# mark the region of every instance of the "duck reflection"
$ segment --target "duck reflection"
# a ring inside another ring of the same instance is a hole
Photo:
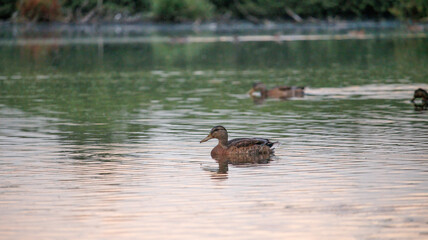
[[[265,99],[270,98],[277,99],[286,100],[290,98],[296,97],[300,98],[304,97],[304,88],[306,87],[294,86],[278,86],[268,90],[265,84],[260,82],[256,82],[258,83],[254,83],[252,88],[250,89],[248,93],[253,100],[255,104],[261,104],[263,103]],[[259,93],[258,96],[254,93]]]
[[[212,172],[211,177],[213,179],[227,179],[228,177],[229,164],[234,166],[249,167],[255,167],[261,164],[267,164],[272,161],[275,155],[274,154],[264,153],[266,154],[249,155],[245,154],[241,154],[225,156],[217,156],[212,158],[218,163],[218,168],[214,169],[210,169],[206,168],[204,170]]]
[[[413,98],[412,97],[411,101],[413,104],[416,111],[428,110],[428,95],[427,91],[421,88],[420,88],[416,90],[415,90]],[[417,99],[421,99],[421,103],[416,103],[415,100]]]

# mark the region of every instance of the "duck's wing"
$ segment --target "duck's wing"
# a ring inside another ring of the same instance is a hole
[[[304,90],[305,87],[301,86],[279,86],[278,89],[282,91],[297,90]]]
[[[259,145],[265,145],[269,147],[270,148],[272,148],[275,144],[274,142],[270,142],[270,140],[261,138],[238,138],[229,141],[228,144],[229,147],[243,148],[248,147]]]
[[[278,86],[277,88],[282,91],[288,91],[292,89],[292,87],[288,86]]]

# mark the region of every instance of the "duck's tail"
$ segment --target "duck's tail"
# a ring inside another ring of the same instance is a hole
[[[273,150],[277,147],[280,146],[280,142],[271,142],[267,144],[270,148],[272,150]]]

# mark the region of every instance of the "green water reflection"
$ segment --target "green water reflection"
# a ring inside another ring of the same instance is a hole
[[[219,109],[226,109],[244,112],[251,108],[253,114],[266,114],[281,115],[284,108],[304,115],[309,109],[334,114],[361,106],[361,101],[343,101],[334,108],[322,109],[327,103],[316,101],[270,102],[268,107],[257,107],[245,94],[253,82],[261,81],[271,86],[281,84],[308,86],[312,88],[338,88],[355,85],[378,84],[428,83],[428,40],[423,38],[413,39],[386,39],[364,40],[275,42],[170,44],[166,43],[118,44],[0,46],[0,106],[18,109],[31,116],[41,116],[53,118],[62,138],[81,144],[92,140],[105,143],[118,142],[143,136],[155,123],[135,122],[143,114],[150,115],[153,109],[170,110],[189,110],[183,118],[190,120],[204,118],[204,113],[212,113]],[[386,104],[403,104],[388,100],[371,100],[363,106],[378,105],[380,101]],[[229,118],[227,113],[217,113],[217,118]]]
[[[426,38],[404,39],[397,38],[395,39],[381,39],[361,40],[321,41],[270,42],[208,43],[178,44],[162,43],[120,44],[79,44],[58,45],[54,44],[45,45],[29,44],[21,46],[0,46],[0,71],[7,74],[22,73],[66,73],[85,72],[97,73],[102,72],[124,72],[147,71],[157,69],[169,71],[174,70],[246,70],[250,69],[265,70],[269,69],[282,70],[287,69],[310,70],[320,70],[324,68],[328,71],[335,70],[349,71],[353,69],[372,70],[371,74],[375,73],[374,69],[382,70],[392,68],[399,68],[391,72],[398,74],[407,74],[405,70],[411,68],[416,72],[426,65],[428,48]]]

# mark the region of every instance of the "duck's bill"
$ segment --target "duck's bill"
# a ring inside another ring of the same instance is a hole
[[[255,91],[254,88],[251,88],[247,93],[248,95],[252,95],[254,92]]]
[[[207,141],[213,138],[211,135],[208,135],[208,136],[201,140],[200,143],[206,142]]]

